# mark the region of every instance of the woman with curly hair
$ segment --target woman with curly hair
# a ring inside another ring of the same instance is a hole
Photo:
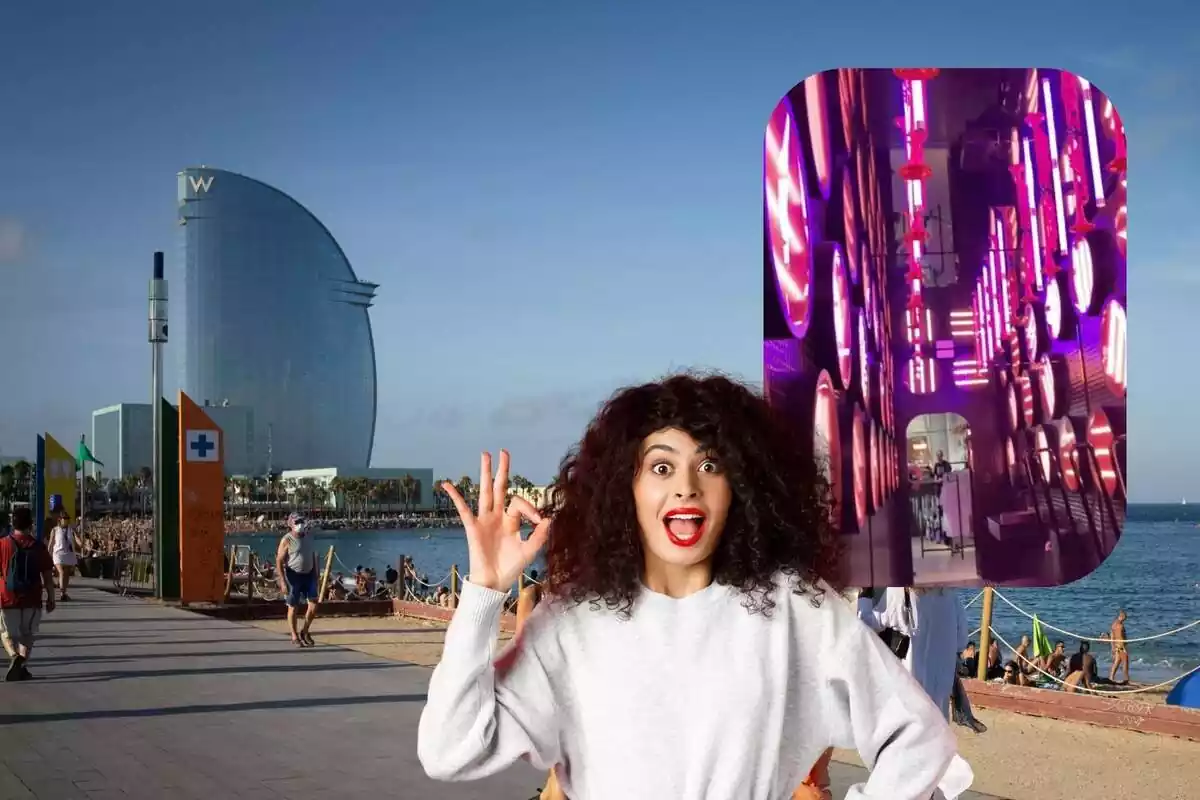
[[[954,798],[972,782],[947,722],[900,663],[837,594],[839,563],[827,485],[807,446],[760,395],[726,378],[681,376],[620,391],[608,401],[563,463],[545,508],[539,510],[518,496],[505,505],[510,457],[502,450],[494,478],[490,454],[483,453],[476,515],[453,486],[445,486],[467,530],[470,570],[430,686],[418,733],[418,755],[428,775],[441,780],[472,780],[496,773],[524,757],[541,769],[555,768],[562,788],[573,800],[636,798],[781,800],[789,797],[828,747],[856,748],[872,772],[866,783],[851,788],[848,799],[928,800],[939,789]],[[494,664],[491,654],[506,592],[547,544],[545,599],[529,616],[519,636]],[[523,518],[535,525],[527,540],[520,533]]]

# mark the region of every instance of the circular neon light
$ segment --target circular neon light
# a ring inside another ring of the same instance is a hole
[[[1127,319],[1125,310],[1117,300],[1110,300],[1104,309],[1101,326],[1101,358],[1104,372],[1112,389],[1122,394],[1127,390],[1127,350],[1126,343]]]
[[[860,412],[855,411],[852,425],[853,487],[854,503],[857,525],[860,530],[865,526],[868,514],[867,501],[867,447],[863,416]]]
[[[869,352],[865,320],[867,316],[865,312],[858,312],[858,342],[860,390],[865,408],[870,409],[871,405],[871,376]]]
[[[880,439],[878,427],[872,420],[870,432],[871,485],[873,498],[873,505],[877,509],[883,505],[883,496]]]
[[[1044,419],[1049,420],[1056,416],[1056,412],[1058,405],[1058,397],[1056,381],[1051,361],[1048,355],[1040,358],[1038,362],[1038,377],[1042,403],[1042,408]]]
[[[808,204],[802,154],[796,121],[790,102],[785,98],[777,105],[770,118],[765,136],[764,159],[764,195],[766,204],[768,235],[779,296],[790,331],[799,339],[807,332],[810,313],[810,291],[812,264],[808,227]]]
[[[839,505],[842,501],[840,490],[841,484],[841,449],[836,394],[834,386],[828,373],[823,371],[818,377],[814,405],[814,453],[819,464],[831,489],[831,494]]]
[[[1070,491],[1078,491],[1081,483],[1078,471],[1075,462],[1075,457],[1077,450],[1077,443],[1072,423],[1064,420],[1059,426],[1059,455],[1060,469],[1065,486]]]
[[[1095,276],[1092,249],[1087,240],[1081,238],[1076,242],[1072,252],[1071,260],[1072,264],[1071,277],[1074,294],[1074,303],[1077,310],[1081,313],[1087,313],[1093,302],[1093,295],[1095,288]]]
[[[853,378],[852,367],[852,340],[853,336],[851,307],[845,265],[840,248],[835,248],[832,259],[833,279],[833,300],[834,332],[838,358],[838,367],[843,386],[848,388]]]
[[[1044,343],[1042,339],[1037,317],[1031,304],[1027,304],[1024,309],[1025,321],[1024,329],[1029,360],[1037,360],[1045,350]]]
[[[1099,471],[1099,485],[1110,497],[1116,493],[1118,486],[1115,455],[1113,451],[1115,438],[1109,419],[1103,411],[1097,410],[1089,417],[1087,439],[1093,450]]]
[[[1040,427],[1036,430],[1035,439],[1035,445],[1042,470],[1043,479],[1049,484],[1051,476],[1052,457],[1046,433],[1044,429]]]
[[[1008,414],[1010,430],[1015,431],[1019,429],[1020,417],[1020,408],[1018,398],[1016,385],[1009,385],[1008,396]]]
[[[1017,382],[1020,391],[1023,416],[1026,426],[1032,426],[1034,422],[1034,401],[1030,376],[1026,371]]]
[[[851,280],[857,284],[860,279],[859,273],[861,268],[860,256],[861,252],[857,227],[857,211],[854,195],[854,186],[849,166],[845,166],[843,174],[842,186],[844,241],[847,262]]]
[[[1057,279],[1051,278],[1047,283],[1045,294],[1044,307],[1046,322],[1051,338],[1057,340],[1060,336],[1062,331],[1063,313],[1061,293]]]
[[[829,198],[832,174],[829,129],[826,112],[826,95],[824,79],[824,73],[819,73],[806,79],[805,86],[806,109],[810,136],[810,145],[812,152],[816,175],[822,197]]]

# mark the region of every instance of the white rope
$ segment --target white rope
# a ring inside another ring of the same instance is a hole
[[[1108,696],[1120,696],[1157,690],[1171,685],[1183,679],[1200,670],[1200,663],[1195,667],[1180,675],[1155,685],[1117,691],[1103,690],[1078,685],[1074,687],[1079,691]],[[1036,671],[1058,684],[1066,686],[1066,682],[1045,671],[1027,659],[1021,657],[1021,660],[1033,667]],[[1007,642],[992,627],[991,632],[992,636],[1004,646],[1015,653],[1015,649]]]
[[[985,590],[981,590],[969,601],[964,605],[964,608],[968,608],[970,607],[983,596]]]
[[[1039,623],[1043,626],[1066,636],[1083,641],[1110,642],[1125,644],[1149,641],[1172,635],[1200,625],[1200,619],[1166,632],[1144,637],[1115,640],[1108,638],[1084,636],[1052,625],[1039,619]],[[1019,613],[1032,620],[1035,616],[1020,608],[997,591],[993,590],[995,595]]]

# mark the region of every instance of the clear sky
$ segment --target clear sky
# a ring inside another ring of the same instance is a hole
[[[153,250],[165,250],[171,268],[179,263],[174,173],[203,163],[252,175],[296,197],[329,226],[362,278],[382,284],[372,316],[378,353],[380,406],[374,464],[422,466],[453,476],[475,470],[479,448],[510,448],[516,471],[544,482],[601,400],[616,387],[684,366],[714,367],[757,381],[761,373],[761,135],[777,97],[808,74],[832,67],[929,63],[945,66],[1056,66],[1082,73],[1112,97],[1127,122],[1132,167],[1130,483],[1134,500],[1200,498],[1196,424],[1188,421],[1200,371],[1188,365],[1200,332],[1200,273],[1194,267],[1200,205],[1194,199],[1200,112],[1195,75],[1200,38],[1159,11],[1137,22],[1099,4],[992,4],[987,24],[961,3],[825,3],[622,3],[210,0],[186,3],[126,0],[119,3],[43,2],[5,5],[0,27],[0,453],[31,455],[41,430],[68,441],[90,428],[90,409],[118,402],[145,402],[150,391],[145,292]]]

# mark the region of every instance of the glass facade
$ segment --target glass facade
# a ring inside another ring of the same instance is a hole
[[[183,243],[182,293],[172,298],[171,308],[180,318],[170,327],[183,333],[180,363],[184,391],[199,404],[243,406],[253,410],[254,452],[271,471],[320,467],[363,469],[370,463],[376,417],[376,365],[369,311],[377,285],[359,280],[330,232],[298,202],[264,183],[230,172],[205,167],[185,170],[178,175],[179,220]]]

